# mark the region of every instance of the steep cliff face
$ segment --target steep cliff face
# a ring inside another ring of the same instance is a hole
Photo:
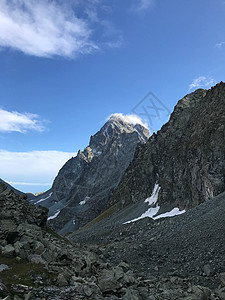
[[[113,191],[120,181],[123,174],[133,157],[137,144],[146,142],[149,136],[148,130],[140,124],[133,125],[122,118],[118,115],[113,115],[101,129],[101,130],[91,137],[89,146],[85,148],[84,152],[79,151],[77,156],[71,159],[63,166],[54,182],[51,190],[35,199],[35,203],[43,205],[50,209],[50,214],[54,217],[50,217],[50,223],[58,232],[63,233],[75,230],[84,225],[96,217],[109,206],[108,201]]]
[[[197,205],[224,191],[225,191],[225,84],[222,82],[209,90],[204,90],[200,89],[186,96],[178,102],[172,114],[168,123],[159,131],[150,138],[146,144],[138,146],[134,158],[110,200],[112,205],[119,200],[124,205],[143,200],[150,196],[156,183],[160,186],[158,201],[161,207],[159,213],[166,211],[175,207],[182,209],[188,209]]]

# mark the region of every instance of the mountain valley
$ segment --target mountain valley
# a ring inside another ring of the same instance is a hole
[[[65,299],[116,300],[225,300],[225,294],[225,158],[225,84],[222,82],[208,90],[199,89],[187,95],[178,102],[169,120],[160,130],[149,137],[149,132],[143,124],[129,122],[117,114],[112,116],[90,140],[89,146],[68,161],[59,172],[50,190],[35,197],[30,197],[12,190],[4,182],[0,182],[0,300],[61,300]]]

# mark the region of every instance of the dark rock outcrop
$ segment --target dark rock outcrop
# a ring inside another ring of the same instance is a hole
[[[21,222],[37,226],[45,227],[47,220],[47,216],[48,210],[43,207],[36,207],[32,205],[28,205],[27,198],[25,194],[21,195],[16,194],[13,190],[9,190],[4,183],[0,182],[0,221],[1,225],[0,228],[0,232],[7,232],[8,225],[10,228],[20,226]]]
[[[8,190],[13,190],[14,192],[15,193],[19,195],[23,195],[26,194],[18,190],[6,182],[0,178],[0,182],[6,185]]]
[[[111,266],[98,257],[95,250],[84,246],[75,245],[71,244],[68,240],[58,235],[46,226],[47,214],[47,209],[42,207],[37,207],[29,204],[25,196],[16,195],[13,191],[8,191],[6,185],[0,183],[0,261],[8,264],[1,264],[0,277],[0,297],[8,295],[8,299],[84,299],[104,299],[108,297],[124,296],[127,294],[132,293],[136,295],[138,299],[146,299],[146,296],[141,297],[142,291],[137,288],[141,280],[134,280],[133,273],[127,264],[121,264],[117,266]],[[27,268],[29,260],[31,267],[29,273],[17,275],[23,268]],[[10,295],[16,294],[18,298],[11,298]],[[7,272],[14,275],[7,276]],[[30,283],[26,286],[24,282]],[[39,266],[36,270],[35,265]],[[39,267],[43,264],[43,268]]]
[[[109,199],[133,157],[137,144],[146,142],[149,136],[149,132],[146,128],[139,124],[134,125],[126,121],[119,115],[113,115],[105,125],[95,135],[91,137],[89,146],[85,148],[84,152],[79,151],[76,157],[72,158],[64,165],[55,179],[52,188],[47,192],[34,199],[35,203],[48,207],[50,211],[50,215],[58,216],[50,221],[51,226],[58,232],[63,233],[78,229],[96,217],[109,206]]]
[[[144,200],[151,195],[155,184],[158,183],[161,188],[159,193],[158,202],[161,208],[159,213],[170,210],[175,207],[182,209],[189,209],[225,191],[225,84],[222,82],[209,90],[204,90],[200,89],[186,96],[178,102],[167,124],[159,131],[150,138],[147,143],[138,146],[133,160],[124,175],[119,185],[111,198],[111,205],[120,200],[125,205]]]

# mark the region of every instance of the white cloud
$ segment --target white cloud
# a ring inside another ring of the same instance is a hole
[[[200,76],[194,80],[193,81],[189,86],[189,91],[193,89],[204,88],[208,88],[216,84],[216,80],[210,77]]]
[[[133,5],[132,10],[135,11],[145,11],[151,8],[154,4],[155,0],[137,0],[135,4]]]
[[[74,57],[80,54],[86,54],[94,51],[99,48],[91,39],[91,31],[88,23],[83,19],[77,17],[72,10],[65,3],[63,4],[55,1],[45,0],[13,0],[9,1],[5,0],[0,0],[0,46],[4,48],[12,48],[24,52],[25,54],[43,57],[51,57],[55,55],[66,57]]]
[[[47,183],[43,183],[35,182],[36,183],[32,182],[22,182],[12,181],[8,181],[8,184],[15,186],[17,185],[24,186],[45,186],[49,187],[51,184],[51,182]]]
[[[223,48],[221,47],[225,46],[225,42],[219,42],[221,43],[217,43],[215,46],[218,48]]]
[[[115,113],[111,115],[106,119],[109,120],[122,120],[123,122],[127,122],[127,123],[135,125],[135,124],[139,124],[148,129],[148,124],[143,121],[140,117],[134,114],[130,115],[124,115],[121,113]]]
[[[40,118],[38,115],[29,113],[21,113],[13,111],[11,112],[8,111],[3,109],[0,109],[0,132],[19,132],[23,133],[32,130],[41,132],[45,129],[44,125],[44,121],[40,120]]]
[[[24,191],[33,191],[29,188],[27,190],[27,186],[32,186],[36,187],[35,190],[37,193],[37,186],[43,186],[45,190],[49,188],[53,180],[56,176],[59,170],[63,165],[66,161],[72,157],[76,156],[76,152],[47,151],[18,152],[11,152],[4,150],[0,150],[0,162],[1,178],[14,186],[18,186],[22,187]]]

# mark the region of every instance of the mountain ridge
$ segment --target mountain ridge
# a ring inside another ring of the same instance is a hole
[[[199,89],[181,99],[175,107],[174,111],[171,115],[170,119],[157,133],[152,135],[146,144],[138,146],[133,159],[111,199],[112,205],[121,199],[126,204],[143,200],[150,196],[157,181],[161,187],[159,195],[158,203],[164,204],[164,210],[178,206],[181,210],[191,208],[224,191],[225,189],[225,176],[223,159],[225,156],[224,133],[225,113],[225,84],[222,82],[209,90]],[[163,209],[159,212],[163,214]]]
[[[138,118],[122,118],[120,114],[111,115],[109,119],[95,135],[91,136],[89,145],[82,151],[79,150],[77,156],[66,162],[59,172],[54,181],[51,189],[39,197],[35,197],[33,201],[34,203],[43,205],[49,208],[50,212],[50,217],[49,222],[58,232],[63,233],[69,231],[73,231],[84,225],[93,219],[108,207],[108,200],[114,189],[118,184],[125,170],[128,166],[133,157],[137,144],[146,142],[149,136],[148,129],[140,124],[137,124]]]

